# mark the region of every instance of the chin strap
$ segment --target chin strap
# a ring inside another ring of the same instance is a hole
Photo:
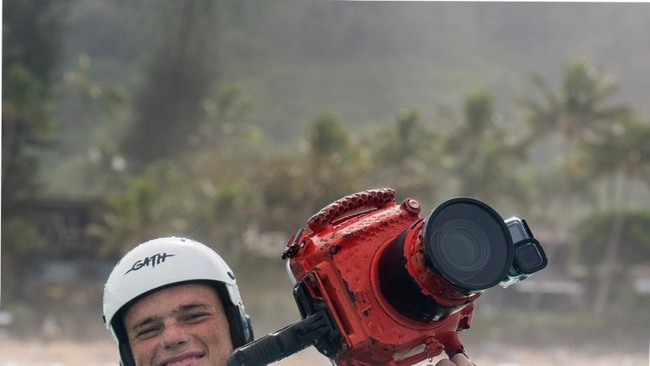
[[[120,366],[135,366],[135,362],[129,345],[128,340],[125,342],[120,342],[119,344],[120,362]]]

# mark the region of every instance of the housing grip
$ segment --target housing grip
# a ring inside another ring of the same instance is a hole
[[[319,232],[328,225],[337,219],[341,218],[348,214],[361,210],[368,210],[374,208],[379,208],[388,203],[395,201],[395,190],[391,188],[379,188],[360,192],[346,196],[326,206],[308,220],[307,225],[313,232]]]
[[[333,324],[326,310],[321,310],[303,319],[236,349],[229,357],[227,361],[227,366],[260,366],[280,360],[314,344],[316,340],[333,330]]]

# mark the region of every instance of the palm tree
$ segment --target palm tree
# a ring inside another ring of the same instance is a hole
[[[587,185],[580,187],[574,184],[580,173],[581,166],[578,160],[577,149],[578,144],[592,134],[596,123],[610,123],[627,110],[625,106],[607,106],[608,100],[618,88],[617,82],[590,63],[582,60],[577,60],[569,65],[566,71],[561,88],[554,90],[538,75],[532,75],[532,81],[542,95],[542,100],[528,98],[523,100],[522,104],[528,113],[527,122],[530,128],[529,146],[539,143],[559,134],[561,141],[561,157],[562,180],[559,198],[560,206],[559,210],[562,214],[560,233],[565,236],[572,219],[571,198],[577,194],[579,189],[587,189]]]
[[[398,195],[417,198],[423,202],[430,203],[439,189],[445,175],[442,167],[440,155],[442,135],[432,129],[424,122],[421,111],[416,108],[411,107],[399,109],[393,125],[381,129],[366,143],[372,150],[373,173],[371,181],[373,185],[388,186],[396,189]]]
[[[455,124],[457,126],[446,141],[445,153],[453,174],[460,182],[460,194],[475,197],[492,203],[498,198],[508,197],[519,201],[524,199],[524,192],[518,188],[512,167],[519,160],[525,158],[520,145],[515,142],[505,124],[502,123],[501,118],[494,110],[492,93],[484,91],[478,91],[468,96],[464,105],[463,119]]]
[[[591,174],[594,179],[603,178],[611,178],[613,182],[610,195],[614,213],[613,219],[601,265],[599,267],[599,277],[592,309],[595,315],[601,315],[606,308],[618,260],[618,252],[621,244],[626,215],[630,202],[631,184],[638,178],[643,170],[650,168],[650,147],[647,142],[650,141],[650,126],[641,122],[631,112],[622,115],[617,123],[597,125],[596,133],[586,140],[581,149],[584,155],[584,160],[589,165]]]
[[[532,80],[542,94],[542,101],[527,99],[522,102],[529,114],[528,123],[531,128],[530,145],[558,135],[562,142],[562,181],[559,197],[561,218],[557,223],[560,235],[566,239],[569,228],[573,223],[573,207],[571,198],[590,189],[590,184],[576,185],[578,177],[592,177],[602,170],[609,172],[621,168],[622,161],[614,158],[613,147],[605,145],[618,143],[623,140],[614,139],[605,132],[617,131],[616,126],[623,123],[629,114],[629,108],[623,105],[608,105],[609,99],[618,88],[617,82],[589,62],[578,60],[569,65],[566,71],[561,89],[553,90],[540,76],[533,76]],[[605,256],[603,273],[607,272],[601,279],[594,311],[598,313],[603,311],[611,282],[612,269],[616,261],[616,254],[622,226],[621,215],[616,215],[619,219],[614,222]],[[551,257],[553,248],[546,253]],[[625,142],[625,146],[629,147],[629,142]]]

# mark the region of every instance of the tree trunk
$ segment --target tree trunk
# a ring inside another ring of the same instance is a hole
[[[605,311],[609,302],[609,298],[618,260],[618,250],[621,244],[621,240],[625,219],[625,212],[624,208],[626,205],[629,188],[627,183],[630,177],[624,176],[621,204],[616,211],[614,219],[606,247],[602,265],[597,270],[598,276],[598,280],[592,313],[596,315],[602,315]]]

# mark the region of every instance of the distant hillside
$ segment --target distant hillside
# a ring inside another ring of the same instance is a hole
[[[480,87],[496,94],[499,111],[516,121],[515,98],[532,93],[527,77],[532,72],[539,73],[556,85],[566,64],[577,58],[586,58],[618,79],[621,85],[620,99],[632,105],[646,118],[650,113],[648,104],[650,69],[650,4],[557,3],[377,2],[304,2],[281,0],[271,2],[225,1],[219,3],[221,36],[214,41],[220,56],[214,63],[219,72],[221,85],[237,81],[253,98],[253,109],[248,117],[249,122],[258,126],[274,141],[287,143],[301,135],[305,124],[323,110],[331,111],[344,123],[357,131],[392,122],[400,107],[420,107],[430,119],[437,107],[459,108],[464,96]],[[132,91],[139,81],[139,63],[147,53],[151,39],[148,29],[157,13],[155,1],[86,0],[75,4],[66,44],[70,62],[81,53],[88,54],[93,61],[93,72],[97,78],[121,84]]]

